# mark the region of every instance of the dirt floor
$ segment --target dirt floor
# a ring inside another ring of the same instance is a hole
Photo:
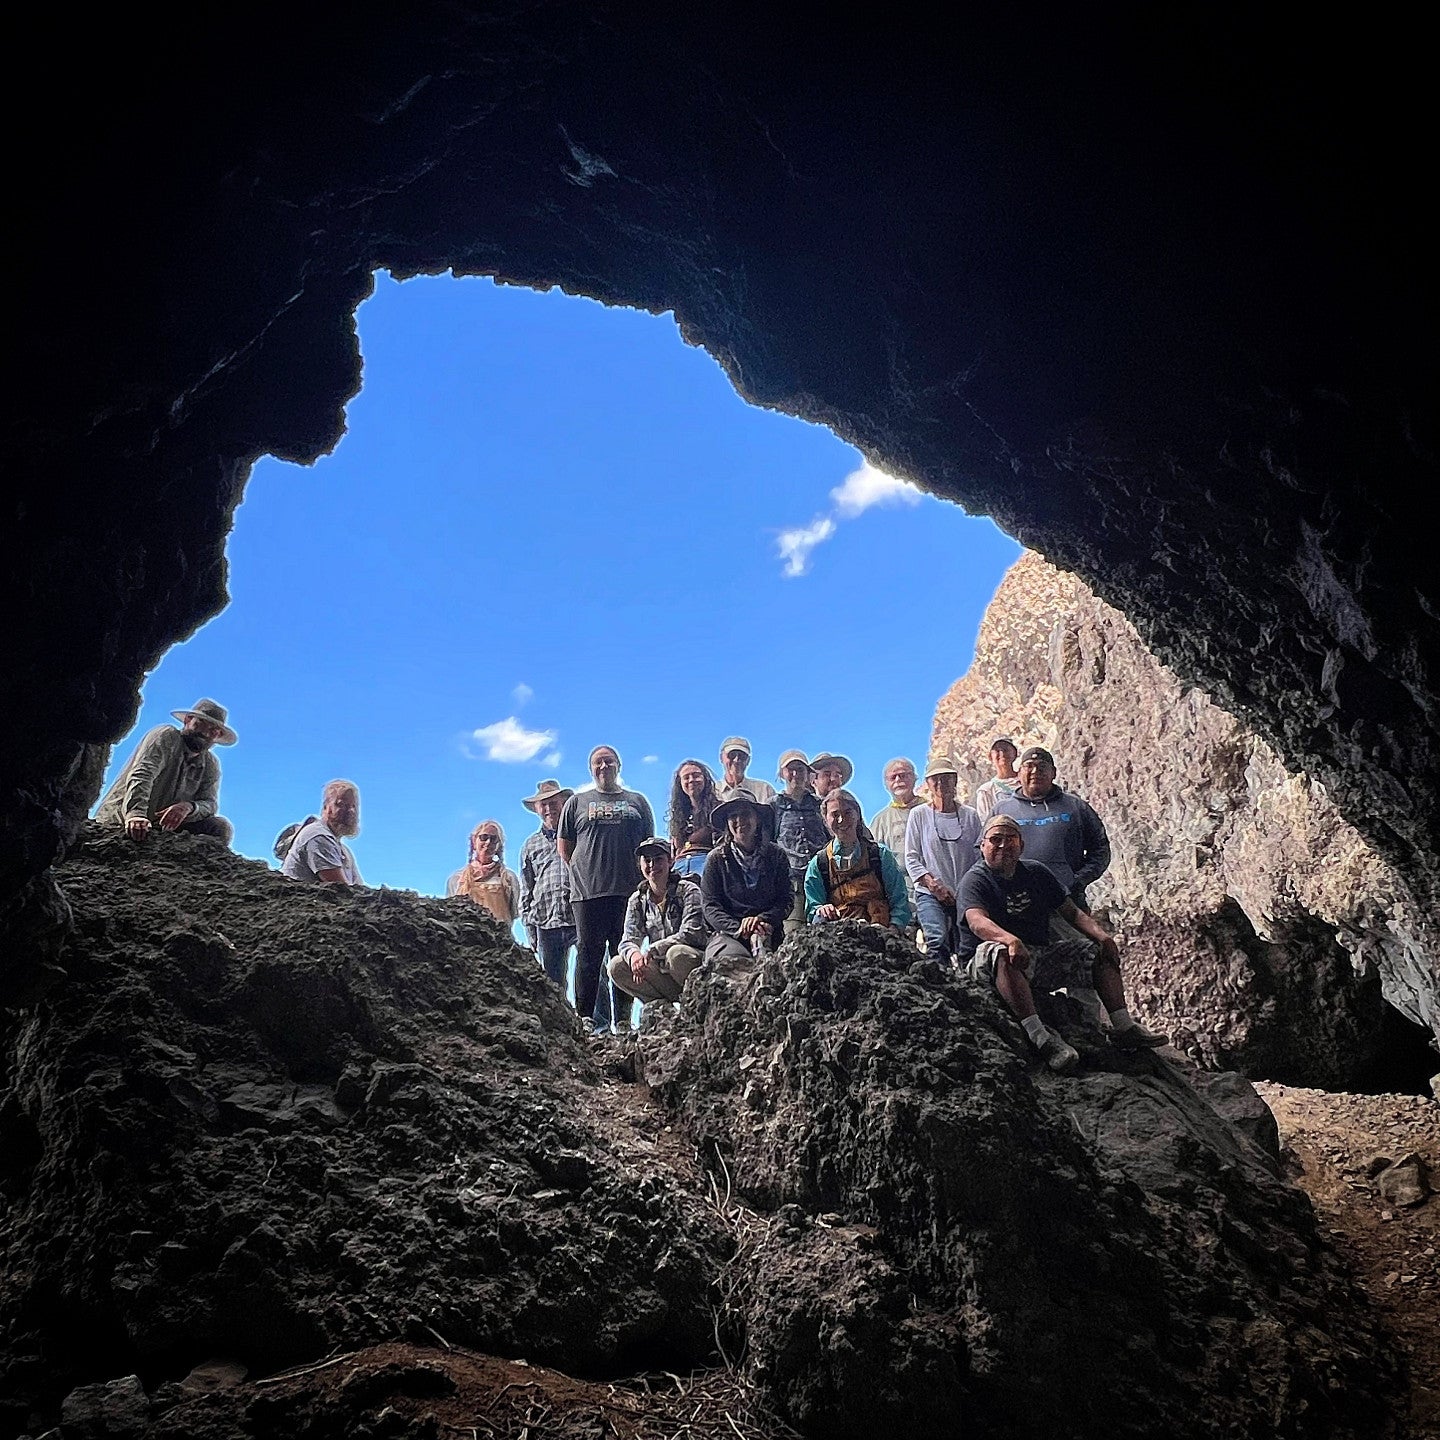
[[[1400,1162],[1410,1155],[1417,1156],[1428,1185],[1440,1190],[1440,1107],[1433,1099],[1411,1095],[1364,1095],[1336,1093],[1259,1083],[1256,1087],[1276,1115],[1290,1177],[1310,1195],[1325,1231],[1360,1279],[1395,1339],[1410,1374],[1407,1408],[1401,1410],[1411,1440],[1436,1440],[1440,1435],[1440,1196],[1432,1192],[1415,1204],[1396,1203],[1381,1194],[1382,1161]]]
[[[184,1386],[194,1397],[167,1412],[155,1434],[158,1440],[227,1440],[241,1433],[374,1440],[437,1440],[456,1435],[473,1440],[734,1440],[789,1440],[795,1433],[764,1415],[736,1374],[722,1369],[686,1377],[662,1372],[617,1384],[585,1382],[549,1369],[460,1350],[389,1344],[337,1356],[323,1362],[230,1389],[222,1366],[203,1367]],[[218,1378],[221,1388],[199,1393]]]

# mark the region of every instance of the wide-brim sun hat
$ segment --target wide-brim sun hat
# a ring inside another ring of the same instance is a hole
[[[220,727],[221,733],[213,742],[220,745],[234,745],[239,737],[227,724],[228,710],[211,699],[202,698],[189,710],[176,710],[171,712],[173,717],[182,721],[189,716],[195,716]]]
[[[522,800],[522,804],[533,812],[537,811],[539,802],[544,799],[554,797],[564,800],[569,798],[574,792],[570,787],[562,787],[556,779],[544,779],[538,784],[536,793]]]
[[[848,785],[854,774],[854,767],[849,758],[842,755],[822,752],[809,762],[812,771],[818,771],[830,764],[838,765],[841,771],[841,786]]]
[[[754,809],[758,816],[763,807],[762,803],[749,794],[740,794],[724,801],[713,809],[710,816],[711,828],[718,833],[726,829],[729,821],[743,806]]]

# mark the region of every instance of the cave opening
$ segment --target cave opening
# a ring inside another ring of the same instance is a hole
[[[1352,1082],[1341,1088],[1357,1094],[1403,1094],[1429,1097],[1433,1094],[1431,1082],[1440,1066],[1440,1053],[1429,1028],[1414,1022],[1388,1001],[1381,1001],[1380,1038],[1373,1057],[1358,1070]]]
[[[223,756],[222,802],[242,854],[268,859],[276,832],[316,809],[322,784],[343,774],[361,785],[363,833],[356,850],[367,882],[437,894],[464,859],[468,832],[483,817],[502,822],[511,866],[535,819],[520,803],[544,775],[581,787],[589,748],[604,741],[620,748],[626,784],[648,795],[662,831],[673,771],[692,755],[717,771],[720,738],[743,733],[755,748],[750,775],[774,782],[777,755],[791,746],[848,753],[867,814],[886,803],[880,771],[901,752],[924,768],[936,698],[968,666],[981,613],[1021,547],[992,524],[879,471],[825,427],[746,403],[706,351],[684,342],[673,319],[562,293],[445,275],[396,280],[382,271],[356,315],[365,373],[338,446],[306,469],[266,456],[255,465],[227,541],[230,604],[190,639],[170,649],[146,680],[138,725],[112,752],[107,785],[143,731],[205,694],[227,706],[241,741]],[[756,669],[739,685],[727,682],[721,658],[738,650],[756,657]],[[927,556],[944,556],[945,604],[934,604]],[[847,615],[842,655],[827,634],[838,612]]]

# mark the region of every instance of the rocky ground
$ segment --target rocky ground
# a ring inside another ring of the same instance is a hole
[[[1119,1056],[1062,1001],[1051,1011],[1087,1062],[1070,1078],[1045,1073],[992,997],[880,933],[849,924],[802,936],[753,973],[697,975],[684,1003],[631,1043],[590,1045],[532,960],[478,909],[402,893],[301,888],[206,841],[161,835],[143,847],[91,833],[60,870],[77,918],[63,987],[0,1023],[0,1427],[37,1434],[61,1418],[65,1434],[261,1437],[663,1434],[833,1437],[894,1434],[1203,1439],[1256,1434],[1312,1440],[1393,1435],[1402,1359],[1298,1191],[1283,1180],[1271,1115],[1239,1076],[1202,1076],[1163,1056]]]
[[[1428,1096],[1340,1094],[1262,1084],[1256,1087],[1277,1118],[1287,1172],[1313,1199],[1322,1226],[1371,1298],[1410,1374],[1403,1412],[1407,1433],[1415,1438],[1440,1436],[1440,1199],[1430,1187],[1440,1188],[1440,1104]]]

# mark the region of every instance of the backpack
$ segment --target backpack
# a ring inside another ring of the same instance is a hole
[[[273,845],[273,852],[277,860],[283,862],[289,853],[299,832],[307,825],[315,822],[318,817],[312,815],[300,822],[296,822],[286,826],[277,836]]]

